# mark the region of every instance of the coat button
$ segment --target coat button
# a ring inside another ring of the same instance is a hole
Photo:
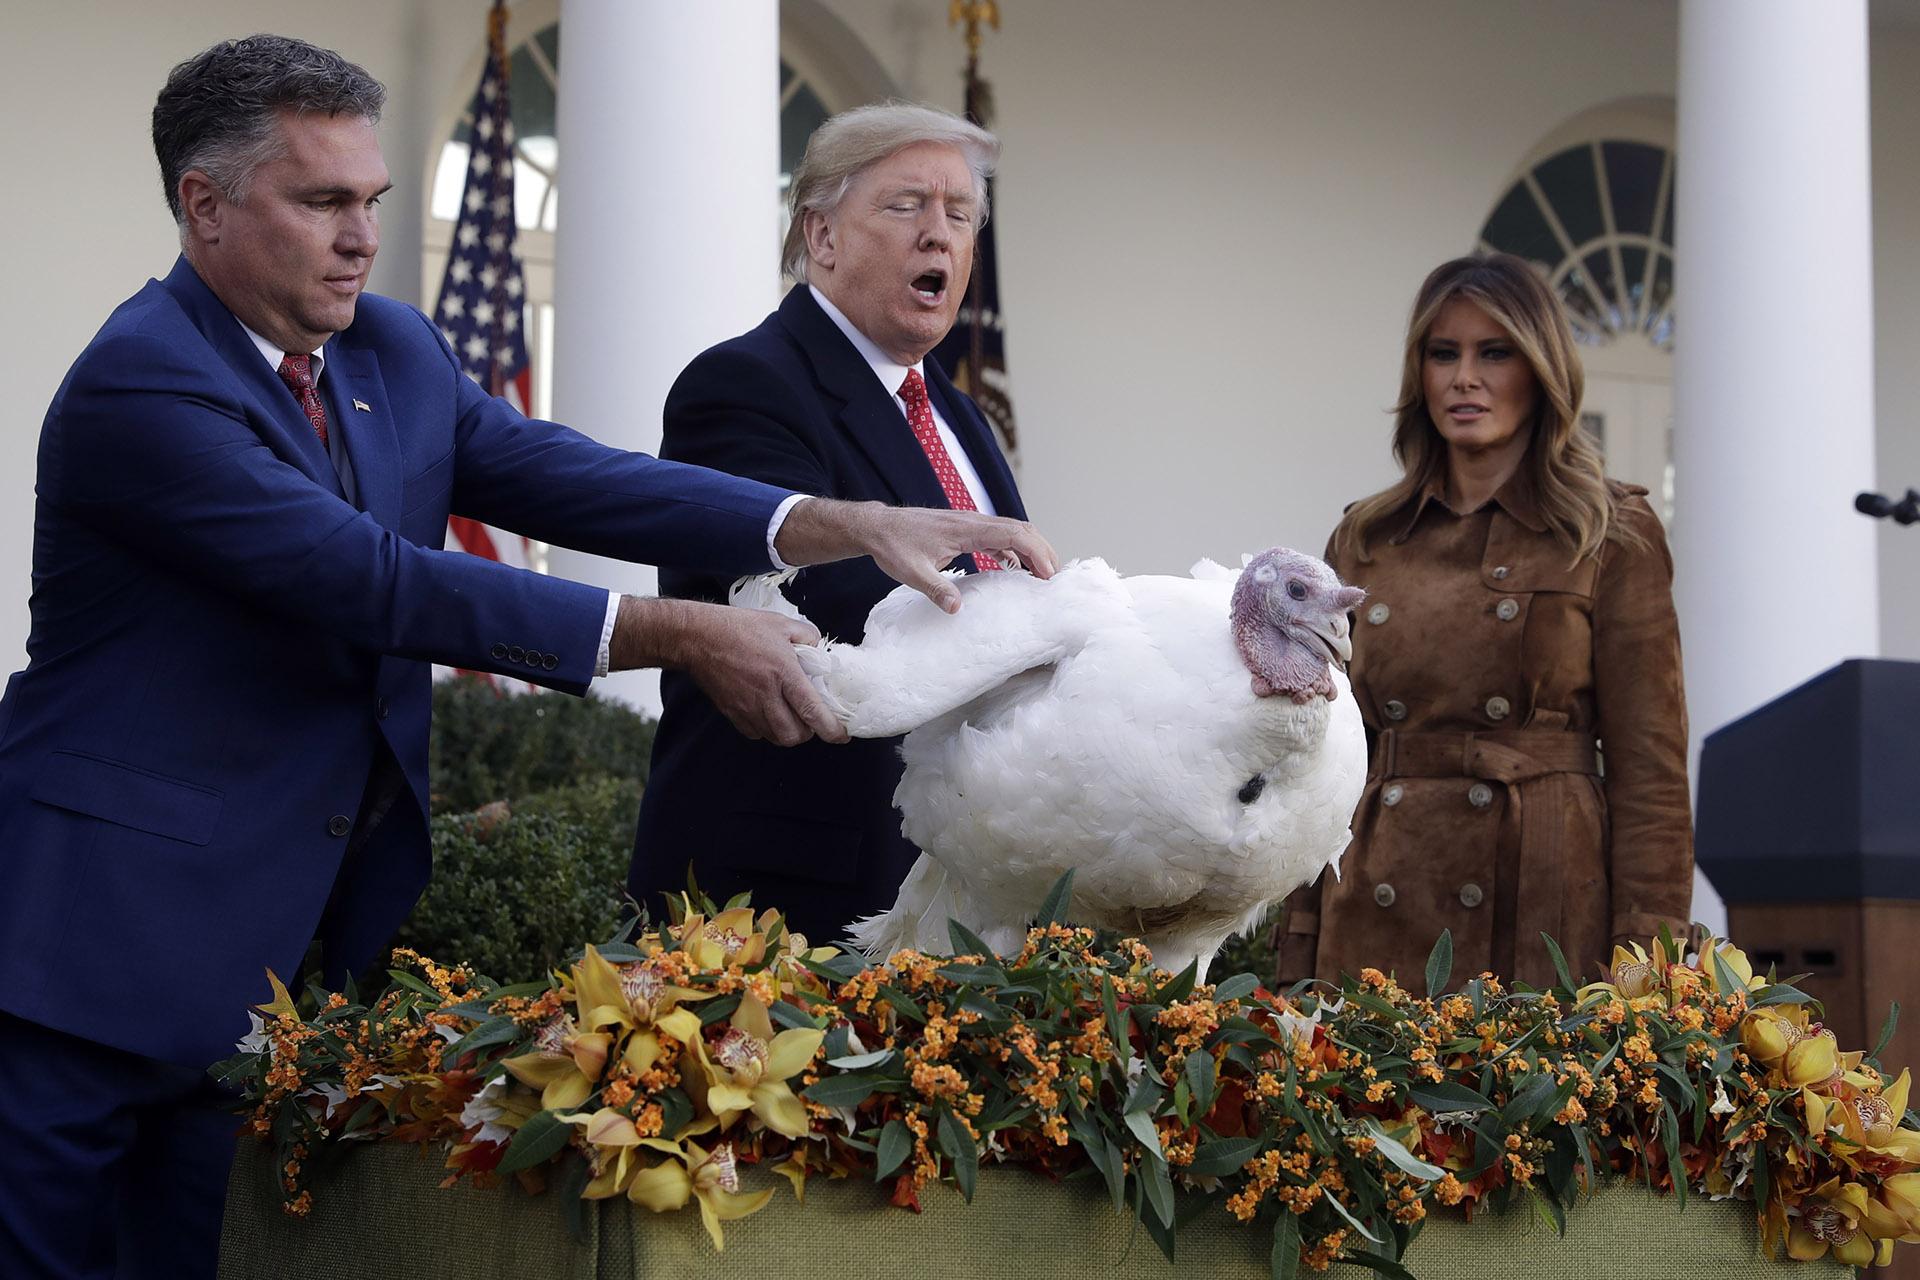
[[[1461,887],[1459,894],[1459,899],[1462,905],[1470,909],[1478,906],[1484,901],[1484,895],[1482,889],[1476,884],[1469,882]]]
[[[1391,611],[1388,605],[1384,603],[1376,603],[1369,608],[1366,616],[1369,623],[1375,625],[1380,625],[1385,623],[1391,615]]]
[[[1380,907],[1391,907],[1395,902],[1397,895],[1392,885],[1387,883],[1382,883],[1375,886],[1373,893],[1374,899]]]
[[[516,645],[512,645],[507,648],[506,655],[509,660],[516,663],[524,661],[525,651],[523,647]]]
[[[1511,569],[1507,566],[1502,565],[1494,568],[1491,572],[1491,576],[1496,580],[1505,580],[1509,575]]]
[[[524,660],[529,666],[539,668],[542,656],[538,651],[532,650],[526,651]]]
[[[1398,721],[1403,720],[1407,714],[1407,707],[1398,700],[1388,700],[1384,705],[1383,710],[1385,715],[1389,720]]]
[[[1502,720],[1510,714],[1511,704],[1505,697],[1496,695],[1490,698],[1485,705],[1485,712],[1489,719],[1496,721]]]
[[[1384,790],[1382,796],[1382,803],[1389,807],[1397,805],[1402,799],[1404,792],[1403,786],[1397,783],[1387,786]]]
[[[328,827],[329,834],[334,837],[345,837],[351,829],[352,823],[351,819],[344,815],[335,815],[329,820]]]
[[[1510,597],[1502,600],[1497,604],[1495,612],[1497,617],[1503,621],[1511,621],[1519,614],[1519,603]]]
[[[506,660],[508,653],[507,646],[503,643],[496,642],[489,648],[489,655],[496,660]]]
[[[545,654],[542,659],[541,666],[546,670],[551,671],[557,668],[559,661],[556,655],[552,654]]]
[[[376,714],[378,718],[383,720],[389,716],[390,710],[390,703],[388,698],[384,696],[379,696],[376,701]]]
[[[1491,787],[1483,782],[1477,782],[1469,788],[1468,795],[1469,803],[1476,808],[1485,808],[1490,804],[1493,796]]]

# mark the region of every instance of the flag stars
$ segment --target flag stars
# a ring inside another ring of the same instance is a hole
[[[465,343],[464,350],[468,360],[476,362],[484,361],[488,355],[489,345],[484,338],[476,334]]]
[[[481,270],[479,277],[482,286],[489,294],[494,290],[499,279],[499,272],[494,266],[488,265]]]
[[[493,323],[495,316],[495,309],[490,302],[479,302],[472,310],[473,318],[477,325],[489,326]]]
[[[452,292],[446,292],[442,298],[440,308],[443,319],[450,321],[458,319],[465,313],[466,305],[464,297],[458,293]]]
[[[471,280],[473,273],[471,260],[456,256],[449,265],[449,277],[456,285],[465,285]]]
[[[465,222],[458,228],[457,237],[459,245],[465,249],[471,249],[477,245],[479,237],[478,226],[471,222]]]

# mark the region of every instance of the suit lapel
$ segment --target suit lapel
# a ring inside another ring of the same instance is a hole
[[[397,523],[401,507],[399,441],[374,353],[337,339],[330,348],[324,381],[329,391],[328,410],[335,430],[343,430],[360,508],[389,529]]]
[[[182,255],[164,284],[245,391],[255,410],[253,419],[265,443],[280,457],[332,492],[341,492],[338,477],[303,409],[230,311],[220,302]]]
[[[965,450],[998,514],[1019,519],[1026,518],[1009,466],[980,413],[952,384],[936,360],[929,358],[923,364],[933,399]]]
[[[779,309],[782,321],[807,355],[822,389],[840,405],[837,422],[867,458],[900,504],[936,508],[948,507],[943,490],[890,390],[884,387],[859,352],[813,299],[807,285],[797,285],[791,290]]]

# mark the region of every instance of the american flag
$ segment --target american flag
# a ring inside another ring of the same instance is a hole
[[[497,0],[489,15],[489,54],[469,111],[469,162],[460,211],[434,317],[465,371],[491,394],[503,396],[524,414],[531,407],[531,371],[523,324],[524,282],[516,241],[513,147],[505,40],[506,10]],[[451,537],[463,551],[526,567],[532,559],[527,539],[497,531],[459,514],[448,520]]]

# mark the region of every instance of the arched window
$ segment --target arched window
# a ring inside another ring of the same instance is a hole
[[[1672,223],[1674,156],[1669,148],[1634,140],[1596,139],[1562,149],[1531,166],[1505,193],[1480,231],[1481,246],[1522,256],[1539,264],[1565,303],[1579,341],[1601,346],[1628,332],[1639,332],[1661,350],[1670,350],[1673,333]]]

